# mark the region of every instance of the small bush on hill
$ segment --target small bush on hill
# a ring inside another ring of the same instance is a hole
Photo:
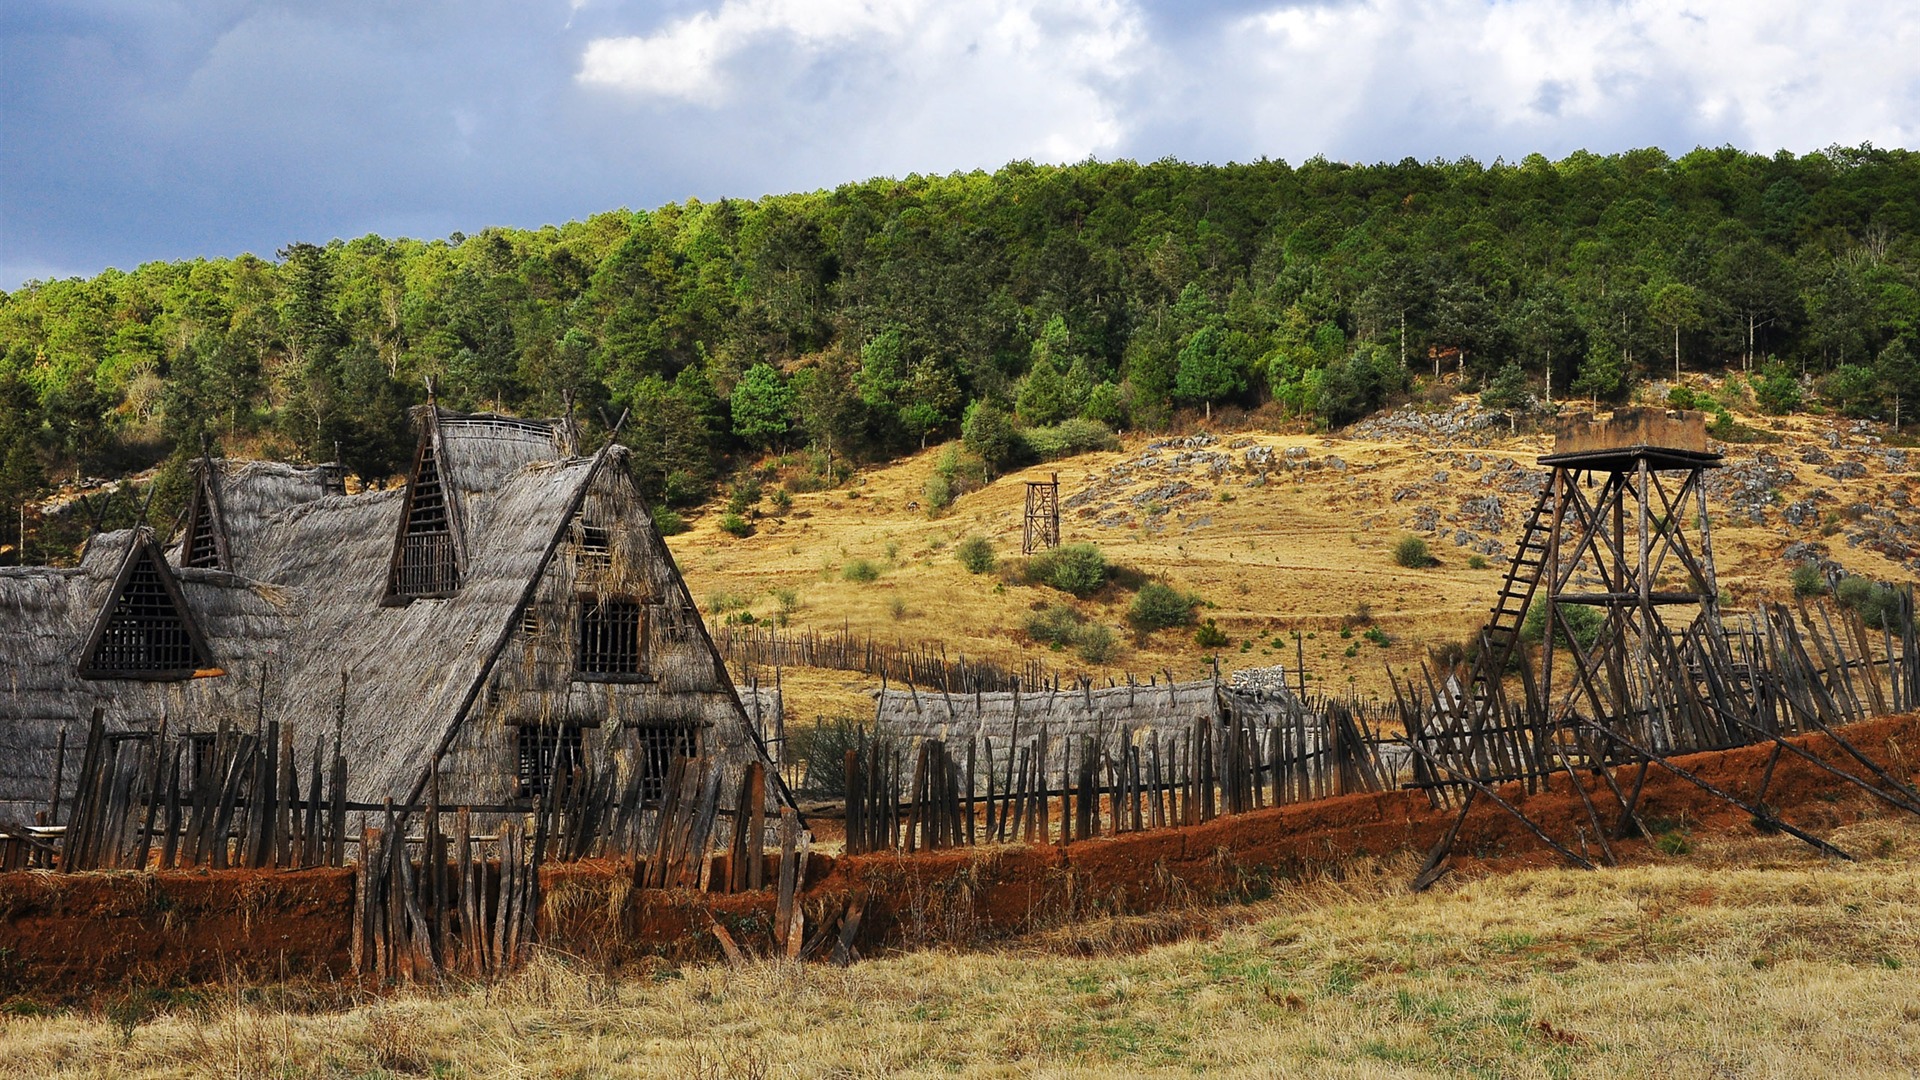
[[[1085,624],[1075,638],[1076,652],[1083,661],[1095,664],[1107,663],[1117,655],[1119,648],[1118,637],[1111,628],[1100,624]]]
[[[1783,415],[1798,409],[1802,403],[1802,393],[1798,382],[1784,364],[1776,362],[1766,365],[1760,378],[1753,383],[1753,390],[1756,401],[1763,410],[1774,415]]]
[[[970,573],[977,574],[985,573],[993,569],[997,560],[991,542],[982,536],[972,536],[962,541],[955,549],[955,557]]]
[[[1667,404],[1669,408],[1681,410],[1692,410],[1698,407],[1695,394],[1690,388],[1683,386],[1674,386],[1668,391]]]
[[[870,560],[863,558],[856,558],[848,561],[842,568],[842,578],[848,582],[867,583],[877,580],[881,574],[879,566]]]
[[[749,476],[731,488],[727,504],[727,512],[734,515],[743,515],[760,503],[763,492],[762,483],[756,478]]]
[[[1127,621],[1140,633],[1193,624],[1194,610],[1202,602],[1198,596],[1185,594],[1161,582],[1150,582],[1141,587],[1129,608]]]
[[[1095,451],[1118,449],[1119,442],[1106,425],[1096,420],[1075,417],[1056,424],[1025,429],[1020,435],[1032,456],[1044,461]]]
[[[1028,561],[1025,575],[1028,583],[1043,584],[1083,599],[1098,591],[1108,580],[1109,570],[1104,556],[1098,547],[1088,542],[1066,545],[1040,553]]]
[[[721,517],[717,526],[723,531],[737,538],[744,538],[752,533],[753,527],[747,520],[738,513],[728,512]]]
[[[1794,595],[1800,597],[1811,597],[1821,595],[1827,591],[1827,582],[1817,563],[1805,562],[1794,568],[1790,574],[1790,581]]]
[[[657,532],[663,537],[678,535],[687,531],[688,525],[680,514],[664,507],[655,507],[652,512],[652,519]]]
[[[1071,644],[1076,638],[1084,621],[1082,616],[1068,604],[1050,604],[1028,618],[1026,630],[1031,639],[1040,643],[1060,647]]]
[[[1420,537],[1409,535],[1397,542],[1393,550],[1394,561],[1400,566],[1408,568],[1426,568],[1437,563],[1426,541]]]
[[[1901,600],[1899,593],[1893,586],[1861,577],[1850,576],[1840,580],[1835,588],[1834,595],[1839,602],[1857,612],[1866,626],[1872,629],[1894,626],[1899,617]]]
[[[941,454],[930,477],[923,486],[923,496],[930,513],[936,513],[949,507],[959,496],[984,486],[986,479],[986,467],[984,461],[976,455],[964,453],[957,446],[948,446]]]
[[[1198,629],[1195,634],[1195,641],[1201,648],[1214,649],[1222,648],[1230,644],[1230,637],[1216,625],[1216,621],[1212,618],[1208,618]]]

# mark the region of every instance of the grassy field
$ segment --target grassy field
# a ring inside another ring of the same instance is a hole
[[[89,1009],[34,1015],[16,1005],[0,1023],[0,1055],[10,1075],[78,1077],[744,1077],[1225,1075],[1230,1076],[1658,1076],[1691,1077],[1911,1076],[1920,1060],[1920,1000],[1913,992],[1920,932],[1920,823],[1878,820],[1845,828],[1834,839],[1873,856],[1857,864],[1827,863],[1786,838],[1699,836],[1685,855],[1603,872],[1533,871],[1446,884],[1422,897],[1405,893],[1406,862],[1354,864],[1343,880],[1312,883],[1242,908],[1082,925],[989,952],[905,954],[841,968],[771,964],[661,968],[641,978],[610,979],[550,955],[501,986],[332,1001],[303,997],[299,988],[228,988],[208,996],[136,994]],[[1214,928],[1168,944],[1141,945],[1199,920]]]

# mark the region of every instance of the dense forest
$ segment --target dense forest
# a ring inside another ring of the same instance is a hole
[[[1024,429],[1164,427],[1178,410],[1238,403],[1337,426],[1433,375],[1540,395],[1618,399],[1640,378],[1737,369],[1778,410],[1808,404],[1889,419],[1920,387],[1920,154],[1862,146],[1796,156],[1701,149],[1675,160],[1657,149],[1485,165],[1469,160],[1351,166],[1322,160],[1215,166],[1124,161],[874,180],[813,193],[679,204],[532,230],[498,229],[428,241],[380,238],[289,244],[271,261],[253,256],[150,264],[0,293],[0,507],[34,497],[62,474],[131,470],[212,447],[345,462],[369,478],[404,467],[407,409],[433,391],[447,407],[555,416],[568,400],[589,426],[626,408],[641,481],[670,504],[702,501],[729,464],[766,450],[811,450],[822,460],[874,459],[964,431],[992,465],[1020,456]]]

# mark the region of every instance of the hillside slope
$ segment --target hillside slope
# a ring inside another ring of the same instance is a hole
[[[1551,442],[1545,435],[1512,435],[1464,399],[1447,410],[1384,413],[1334,436],[1247,431],[1176,438],[1128,437],[1119,451],[1086,454],[1002,476],[930,517],[921,491],[945,451],[939,447],[860,475],[845,489],[794,495],[790,510],[761,517],[746,539],[724,534],[712,513],[669,542],[708,616],[721,621],[742,604],[760,621],[787,613],[788,630],[851,630],[883,639],[940,641],[950,653],[1014,663],[1036,654],[1057,670],[1119,679],[1170,670],[1179,678],[1199,677],[1210,654],[1226,669],[1294,663],[1296,646],[1323,689],[1388,695],[1385,664],[1400,670],[1419,664],[1429,646],[1469,637],[1484,619],[1527,511],[1546,474],[1535,463]],[[1873,579],[1911,580],[1920,562],[1920,532],[1905,522],[1920,485],[1906,451],[1885,445],[1875,427],[1856,421],[1797,416],[1747,420],[1777,442],[1718,445],[1725,466],[1709,474],[1708,490],[1719,579],[1733,609],[1788,594],[1790,563],[1813,555]],[[1097,543],[1109,560],[1203,597],[1231,643],[1219,651],[1199,647],[1189,629],[1138,637],[1124,628],[1131,592],[1112,586],[1085,602],[1014,580],[1003,564],[1018,560],[1025,481],[1060,477],[1065,541]],[[1123,634],[1118,656],[1098,665],[1033,642],[1023,627],[1035,609],[1063,601]],[[857,677],[789,672],[790,715],[804,718],[863,709]],[[1003,563],[999,572],[970,575],[953,556],[954,544],[974,534],[990,539]],[[1391,549],[1407,534],[1426,538],[1439,564],[1422,570],[1396,566]],[[1389,644],[1340,631],[1364,609]],[[845,567],[862,559],[881,571],[873,581],[848,580]]]

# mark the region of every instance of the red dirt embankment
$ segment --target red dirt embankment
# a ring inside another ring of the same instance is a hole
[[[1454,818],[1415,791],[1348,796],[1218,819],[1198,827],[1126,834],[1059,847],[958,849],[912,855],[812,856],[803,902],[810,932],[856,897],[865,898],[859,943],[864,950],[946,943],[965,945],[1044,929],[1092,915],[1133,913],[1259,895],[1273,883],[1337,871],[1348,859],[1430,848]],[[34,871],[0,874],[0,990],[71,996],[92,986],[215,980],[227,974],[337,976],[347,972],[353,886],[351,870],[56,874]],[[542,941],[608,967],[646,956],[688,959],[719,954],[711,924],[718,920],[744,948],[770,950],[773,892],[729,895],[633,888],[630,866],[592,862],[551,866],[543,872]],[[1800,757],[1780,756],[1764,801],[1791,823],[1819,833],[1885,807]],[[1551,864],[1559,859],[1518,822],[1483,798],[1468,817],[1456,847],[1458,863],[1488,869]],[[1693,830],[1753,830],[1749,814],[1656,767],[1649,771],[1639,807],[1643,819],[1685,820]],[[1563,776],[1548,791],[1527,796],[1511,787],[1502,793],[1563,844],[1599,855],[1585,808]],[[1920,750],[1920,715],[1903,715],[1850,726],[1843,735],[1899,777],[1913,779],[1912,753]],[[1755,799],[1771,744],[1675,759],[1676,764],[1738,797]],[[1795,741],[1850,772],[1864,772],[1824,735]],[[1590,796],[1609,825],[1614,801],[1601,779],[1585,777]],[[1623,860],[1645,855],[1647,840],[1614,843]],[[1621,770],[1619,783],[1630,786],[1634,771]]]
[[[349,973],[348,933],[353,912],[353,871],[347,868],[274,872],[246,870],[152,873],[19,871],[0,875],[0,991],[62,996],[111,985],[215,981],[233,974],[251,978],[330,977]]]

